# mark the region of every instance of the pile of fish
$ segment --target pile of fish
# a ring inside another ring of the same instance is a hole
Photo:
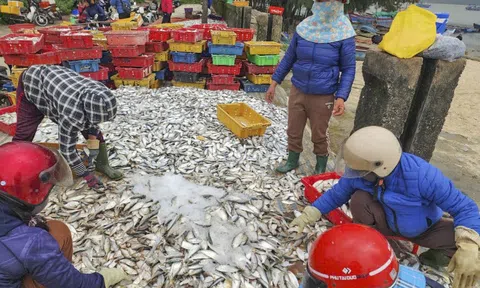
[[[16,123],[17,119],[16,118],[16,112],[11,112],[13,113],[7,113],[0,115],[0,122],[2,122],[6,124],[11,124]]]
[[[115,122],[101,124],[101,129],[109,147],[110,164],[126,173],[125,179],[116,182],[106,180],[106,191],[90,191],[83,180],[70,189],[53,193],[45,212],[46,216],[66,222],[73,234],[74,246],[74,265],[84,273],[96,272],[102,267],[120,267],[130,276],[130,280],[121,282],[118,287],[298,287],[298,280],[289,267],[306,261],[311,243],[332,224],[323,219],[299,234],[287,224],[300,213],[297,207],[306,205],[302,196],[303,190],[299,175],[292,172],[282,175],[274,174],[274,167],[285,157],[287,148],[286,137],[287,111],[269,104],[240,91],[211,91],[172,87],[154,90],[144,88],[124,87],[114,91],[119,105]],[[216,103],[244,102],[273,122],[263,137],[256,137],[240,140],[216,119]],[[44,121],[36,135],[35,142],[57,142],[57,126],[50,121]],[[326,188],[334,183],[319,184]]]

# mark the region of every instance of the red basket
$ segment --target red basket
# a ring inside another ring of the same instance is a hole
[[[245,64],[246,72],[249,74],[272,74],[274,73],[277,66],[258,66],[249,62],[245,61],[244,64]]]
[[[223,24],[197,24],[190,26],[190,28],[201,29],[203,29],[204,30],[203,37],[204,40],[210,40],[212,39],[211,35],[211,31],[216,30],[225,30],[229,27],[227,25]]]
[[[236,60],[236,64],[233,66],[223,66],[213,65],[212,61],[210,60],[207,64],[209,74],[222,74],[235,75],[239,75],[241,72],[242,63],[240,60]]]
[[[169,49],[169,47],[168,43],[164,42],[147,42],[146,45],[146,52],[157,53],[165,51]]]
[[[136,68],[129,68],[119,67],[117,68],[118,72],[118,75],[120,79],[124,79],[141,80],[146,77],[152,73],[152,66],[148,66],[150,67]]]
[[[112,57],[135,57],[145,53],[145,46],[143,45],[122,46],[110,46],[109,44],[108,49],[110,50]]]
[[[234,84],[235,82],[235,76],[233,75],[212,75],[212,79],[211,83],[214,84]]]
[[[44,9],[48,8],[50,5],[51,4],[47,1],[41,1],[43,2],[39,2],[39,7],[43,8]]]
[[[176,63],[172,61],[168,61],[170,71],[179,71],[197,73],[201,73],[205,64],[205,59],[201,59],[199,62],[191,63]]]
[[[270,6],[268,12],[270,13],[268,14],[277,15],[281,15],[279,16],[283,15],[284,11],[284,8],[282,7],[274,6]]]
[[[0,122],[0,131],[7,134],[11,136],[13,136],[15,135],[16,127],[16,123],[9,124],[3,123],[5,122]],[[16,112],[16,106],[8,106],[10,107],[0,108],[0,115]]]
[[[93,48],[87,49],[74,49],[76,50],[68,49],[61,49],[56,53],[58,53],[61,60],[64,61],[81,60],[98,59],[102,58],[102,47],[98,46],[93,46]]]
[[[130,30],[126,31],[113,31],[105,32],[104,34],[107,39],[108,45],[117,46],[122,46],[141,45],[145,45],[148,40],[149,31]]]
[[[205,30],[201,29],[182,28],[182,29],[173,30],[172,33],[173,38],[175,42],[182,42],[195,43],[200,41],[203,40],[203,35],[204,31]]]
[[[99,27],[98,30],[103,32],[112,31],[112,27],[110,26],[105,26],[103,27]]]
[[[47,52],[41,51],[37,54],[15,55],[4,55],[5,64],[26,67],[34,65],[50,65],[61,64],[61,60],[57,51],[49,51]]]
[[[230,28],[229,31],[232,31],[236,33],[237,35],[237,41],[251,41],[253,38],[255,34],[255,30],[254,29],[242,28]]]
[[[116,72],[116,68],[114,64],[112,63],[101,63],[100,66],[107,68],[109,73],[113,73]]]
[[[207,90],[214,90],[212,91],[221,90],[233,90],[235,91],[240,89],[240,83],[238,82],[236,82],[228,84],[216,84],[210,81],[207,84]]]
[[[94,80],[101,81],[108,80],[109,78],[109,69],[105,67],[100,66],[100,67],[99,71],[95,72],[87,72],[79,73],[82,75],[86,77],[90,78]]]
[[[93,40],[93,36],[91,33],[85,32],[66,32],[68,33],[64,33],[60,34],[60,38],[62,43],[62,46],[65,48],[75,49],[86,48],[92,48],[94,45]]]
[[[25,30],[31,30],[35,29],[36,26],[33,24],[27,23],[23,23],[25,24],[18,24],[10,25],[8,26],[12,33],[21,33]]]
[[[41,34],[9,34],[0,38],[0,54],[6,55],[7,54],[32,54],[37,52],[44,47],[44,36]]]
[[[78,31],[83,30],[83,26],[52,26],[48,27],[38,28],[37,30],[41,33],[45,35],[45,43],[52,43],[61,44],[62,42],[60,36],[60,34],[72,31]]]
[[[154,59],[155,55],[153,54],[145,54],[140,56],[134,57],[116,58],[112,58],[112,62],[115,66],[120,67],[146,67],[153,66],[154,62]]]
[[[141,27],[136,30],[150,31],[149,32],[149,41],[165,42],[169,40],[171,37],[171,32],[173,32],[169,29],[163,29],[154,27],[150,27],[146,26],[148,27]]]

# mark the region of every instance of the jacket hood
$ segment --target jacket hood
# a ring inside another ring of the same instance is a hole
[[[106,88],[102,89],[96,88],[98,89],[90,89],[85,92],[84,103],[84,107],[85,115],[89,122],[93,124],[97,124],[108,121],[112,121],[116,117],[117,109],[117,103],[114,95],[110,90]]]
[[[19,226],[24,225],[26,225],[11,209],[6,203],[2,202],[0,202],[0,237],[7,235],[8,233]]]

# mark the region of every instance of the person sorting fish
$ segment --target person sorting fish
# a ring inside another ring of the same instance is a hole
[[[102,134],[97,125],[102,122],[111,121],[115,118],[117,110],[116,100],[112,92],[101,83],[85,77],[65,67],[59,66],[40,65],[30,67],[22,73],[17,90],[17,119],[16,132],[12,141],[33,141],[38,126],[45,116],[49,118],[59,126],[59,135],[60,151],[65,158],[76,175],[85,179],[91,188],[100,188],[104,185],[94,173],[95,169],[113,180],[117,180],[123,177],[122,173],[111,168],[109,164],[106,144]],[[75,150],[79,131],[87,140],[87,146],[89,150],[88,161],[88,170]]]
[[[307,225],[315,223],[321,216],[345,204],[351,199],[350,204],[353,222],[372,226],[386,236],[401,236],[419,245],[430,249],[420,255],[420,262],[433,267],[443,267],[448,265],[448,270],[454,273],[454,288],[473,287],[480,275],[479,249],[480,245],[480,216],[478,207],[474,201],[455,188],[452,182],[442,174],[440,170],[417,156],[403,152],[399,142],[392,132],[382,127],[370,126],[355,131],[341,147],[336,160],[336,171],[341,177],[339,182],[317,199],[312,206],[307,206],[301,215],[292,221],[290,226],[298,226],[300,232]],[[442,216],[445,211],[453,217],[453,221]]]
[[[2,162],[0,168],[0,288],[37,288],[41,287],[54,288],[62,287],[77,288],[107,288],[123,280],[127,277],[121,269],[111,269],[103,268],[99,273],[87,274],[80,273],[71,263],[73,253],[72,238],[69,229],[65,224],[59,221],[45,219],[38,215],[47,205],[50,192],[55,185],[64,186],[69,186],[73,184],[72,173],[64,158],[57,152],[29,142],[10,142],[0,146],[0,158]]]
[[[350,21],[344,14],[344,1],[330,0],[314,0],[312,11],[313,15],[304,20],[296,27],[296,31],[285,55],[272,76],[272,82],[266,94],[266,102],[272,102],[275,96],[275,89],[284,79],[291,69],[293,74],[288,106],[288,125],[287,129],[288,143],[288,158],[286,162],[275,169],[280,173],[286,173],[298,167],[300,154],[303,150],[302,142],[304,130],[308,119],[310,120],[314,150],[316,157],[315,175],[325,172],[328,159],[328,127],[331,116],[342,116],[345,110],[345,102],[348,98],[354,81],[356,68],[355,43],[355,31]]]

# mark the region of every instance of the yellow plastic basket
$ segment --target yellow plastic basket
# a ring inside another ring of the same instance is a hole
[[[163,24],[159,24],[151,25],[151,26],[159,28],[170,29],[174,30],[183,28],[184,26],[184,24],[178,23],[161,23]]]
[[[158,61],[162,62],[170,60],[169,59],[169,50],[165,50],[167,51],[163,51],[159,53],[156,53],[155,56],[155,60]]]
[[[118,20],[112,23],[111,24],[112,30],[131,30],[142,26],[143,22],[143,18],[138,15],[136,15],[136,16],[124,19]]]
[[[271,79],[272,75],[268,74],[248,74],[247,76],[248,80],[255,84],[271,84]]]
[[[158,61],[154,61],[154,63],[152,71],[157,72],[163,69],[167,66],[167,62]]]
[[[114,82],[116,87],[119,87],[123,85],[128,86],[139,86],[143,87],[152,88],[155,84],[155,74],[151,74],[148,76],[140,80],[134,80],[120,79],[117,74],[111,77],[111,80],[115,81]]]
[[[160,80],[155,80],[153,85],[149,88],[156,89],[157,89],[163,86],[163,82]]]
[[[238,137],[241,138],[246,138],[252,136],[260,136],[264,135],[266,128],[270,126],[271,122],[253,109],[245,103],[234,103],[230,104],[217,104],[217,117],[221,123],[222,123]]]
[[[201,89],[205,89],[205,85],[206,81],[205,79],[202,79],[194,83],[180,82],[172,80],[172,85],[178,87],[185,87]]]
[[[12,104],[12,105],[16,105],[16,92],[14,91],[12,92],[8,92],[7,94],[10,99],[10,100]]]
[[[281,46],[282,45],[278,43],[273,41],[262,41],[264,42],[248,41],[250,42],[245,42],[246,52],[250,54],[251,55],[276,55],[280,53]]]
[[[169,44],[169,49],[172,51],[176,52],[197,53],[202,53],[206,48],[206,40],[203,40],[196,43],[175,42],[172,39],[166,42],[170,43]]]
[[[21,1],[16,1],[8,0],[8,6],[19,7],[24,7],[24,3]]]
[[[63,21],[58,25],[61,26],[71,26],[74,24],[72,23],[67,21]]]
[[[232,4],[237,7],[245,7],[249,6],[249,1],[234,1]]]
[[[12,72],[10,75],[10,79],[11,79],[14,86],[14,87],[18,87],[18,83],[21,75],[23,71],[27,69],[27,68],[22,67],[18,67],[14,66],[13,68],[12,66]]]
[[[235,32],[229,31],[211,31],[212,39],[213,44],[220,45],[235,45],[236,43],[236,38],[237,36]]]

